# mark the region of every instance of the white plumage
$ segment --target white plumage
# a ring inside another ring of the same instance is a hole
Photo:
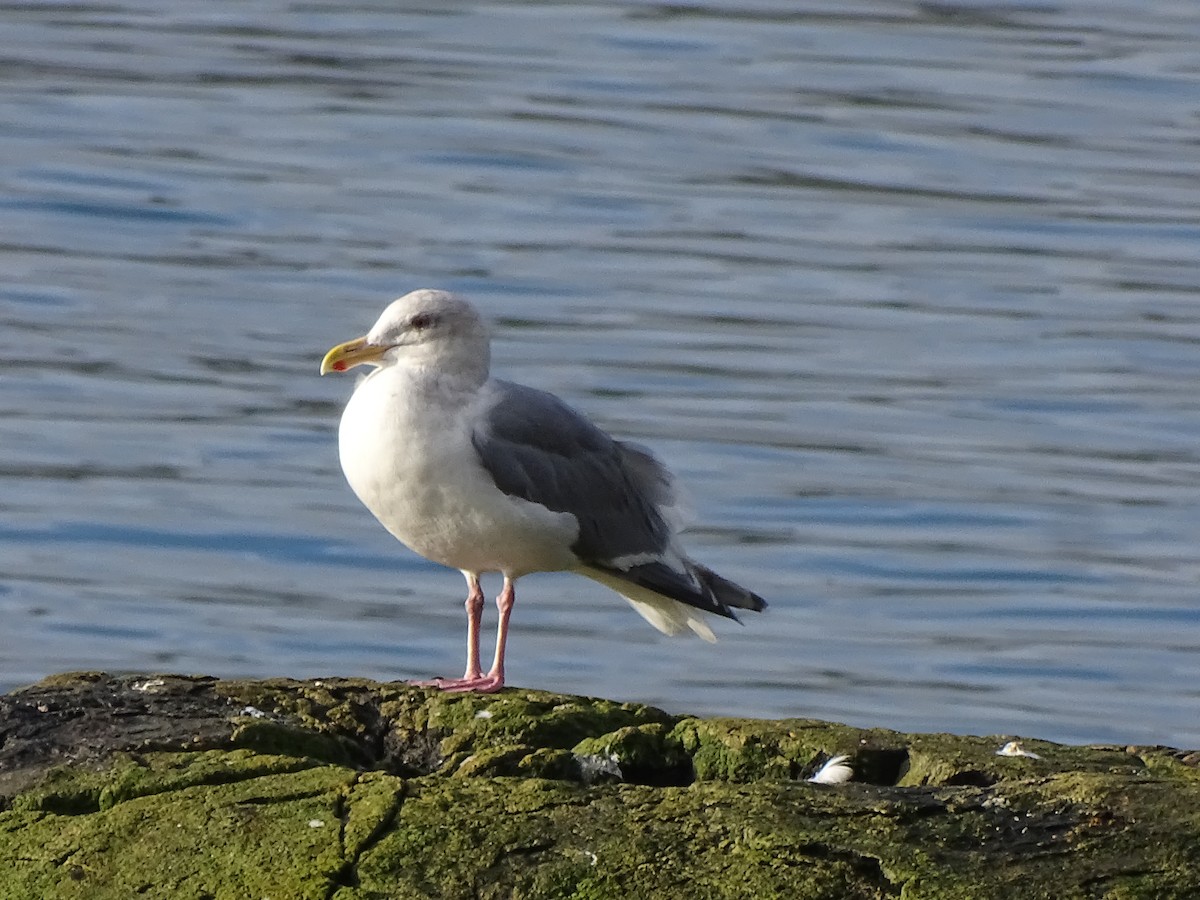
[[[551,394],[489,377],[489,341],[481,318],[467,301],[442,291],[419,290],[392,302],[366,336],[334,347],[322,361],[321,374],[369,363],[377,368],[358,384],[344,411],[339,431],[339,452],[344,474],[357,496],[398,540],[427,559],[462,571],[468,582],[468,660],[463,678],[435,682],[445,690],[498,690],[504,683],[504,652],[515,579],[536,571],[577,571],[619,592],[657,629],[671,635],[688,628],[710,641],[715,640],[703,613],[735,618],[733,608],[763,610],[766,601],[688,559],[675,537],[672,478],[647,449],[614,440]],[[478,576],[494,571],[504,575],[496,652],[491,670],[484,674],[479,663],[479,630],[483,599]]]

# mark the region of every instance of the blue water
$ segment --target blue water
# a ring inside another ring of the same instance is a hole
[[[403,551],[355,501],[339,471],[334,430],[352,379],[316,376],[325,349],[363,332],[390,298],[422,285],[462,291],[492,318],[497,372],[559,393],[615,433],[652,445],[685,482],[695,514],[687,544],[698,558],[771,599],[769,613],[718,626],[719,644],[661,637],[603,588],[567,575],[530,576],[520,584],[508,670],[514,683],[652,702],[677,712],[824,717],[868,726],[1200,746],[1200,123],[1199,14],[1185,2],[739,5],[443,3],[422,10],[361,3],[147,2],[0,6],[0,354],[0,690],[66,669],[399,678],[458,673],[463,661],[462,578]]]

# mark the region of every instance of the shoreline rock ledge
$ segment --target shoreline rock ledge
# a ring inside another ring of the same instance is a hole
[[[110,675],[92,672],[59,675],[0,697],[0,897],[9,900],[168,898],[172,900],[355,900],[405,898],[889,898],[1114,898],[1200,898],[1200,755],[1163,747],[1069,746],[1025,739],[1023,756],[996,755],[1009,738],[911,734],[810,720],[701,719],[636,704],[519,689],[488,696],[444,694],[413,686],[345,678],[249,681],[173,675]],[[824,761],[848,755],[854,779],[838,785],[808,782]]]

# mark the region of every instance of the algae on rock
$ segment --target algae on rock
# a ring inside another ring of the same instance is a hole
[[[322,898],[601,898],[616,897],[963,898],[1183,898],[1200,896],[1200,776],[1197,757],[1162,748],[1075,747],[1029,742],[1041,758],[996,756],[1002,738],[915,735],[806,720],[696,719],[634,704],[516,689],[489,696],[459,695],[355,679],[235,681],[173,676],[114,677],[85,673],[59,676],[0,698],[0,896],[6,898]],[[856,777],[845,785],[814,785],[805,780],[826,758],[848,754]]]

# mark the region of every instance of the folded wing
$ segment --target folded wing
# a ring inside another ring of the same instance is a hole
[[[712,632],[694,609],[736,620],[734,609],[763,610],[766,606],[764,599],[688,559],[675,541],[678,505],[672,477],[650,451],[636,444],[616,441],[552,394],[496,379],[485,387],[482,413],[471,437],[481,463],[502,492],[574,517],[580,531],[571,549],[579,560],[579,571],[621,593],[657,629],[672,634],[688,627],[712,641]]]

